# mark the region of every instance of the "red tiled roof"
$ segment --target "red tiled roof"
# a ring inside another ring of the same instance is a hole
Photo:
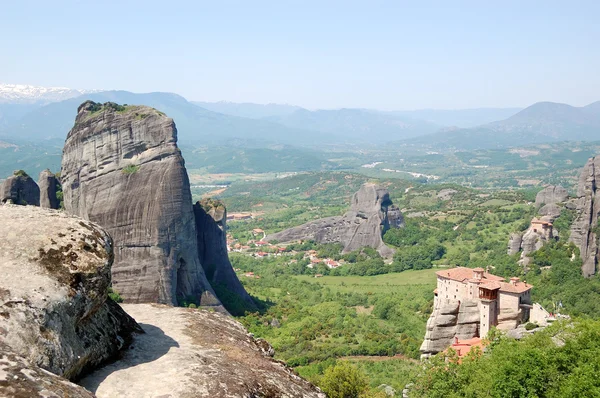
[[[501,288],[501,286],[499,282],[493,281],[487,281],[487,282],[480,284],[479,287],[489,290],[496,290]]]
[[[465,267],[457,267],[452,269],[439,271],[435,273],[441,277],[450,279],[462,282],[466,280],[474,278],[474,269],[469,268]],[[483,274],[483,280],[494,281],[503,281],[504,278],[485,272]]]
[[[514,286],[512,283],[502,282],[499,284],[501,285],[500,290],[501,292],[518,293],[522,293],[531,289],[534,286],[523,282],[517,282]]]

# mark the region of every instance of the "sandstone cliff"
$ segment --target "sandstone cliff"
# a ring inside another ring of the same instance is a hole
[[[536,195],[535,206],[539,207],[543,205],[547,205],[561,203],[567,200],[569,196],[567,190],[561,186],[547,186],[541,191]]]
[[[38,181],[38,185],[40,192],[40,207],[46,208],[57,209],[59,208],[60,203],[57,197],[57,193],[60,185],[56,176],[49,170],[45,170],[40,173]]]
[[[142,106],[122,106],[111,103],[101,104],[88,101],[79,106],[74,128],[68,134],[63,152],[61,177],[66,211],[102,225],[111,235],[115,242],[115,260],[112,272],[114,288],[129,302],[157,302],[175,305],[181,300],[222,308],[202,269],[198,255],[195,222],[188,177],[180,151],[177,146],[177,131],[173,120],[157,110]]]
[[[245,309],[256,310],[256,306],[251,297],[245,290],[234,271],[228,257],[226,234],[226,223],[227,215],[225,206],[220,202],[212,200],[205,200],[194,205],[194,210],[196,225],[198,249],[201,264],[209,281],[221,299],[231,312],[239,312],[243,309],[230,307],[238,300],[244,302]],[[223,295],[233,298],[228,300]]]
[[[393,250],[384,244],[382,238],[383,233],[390,228],[397,228],[403,226],[403,217],[399,209],[393,205],[389,197],[389,193],[386,189],[371,183],[366,183],[352,197],[350,210],[340,217],[329,217],[311,222],[267,236],[265,240],[277,240],[281,242],[312,239],[319,243],[329,243],[338,242],[343,244],[345,253],[365,247],[371,247],[377,249],[382,256],[387,257],[393,255]]]
[[[40,190],[38,186],[32,178],[22,171],[16,171],[13,175],[7,178],[0,186],[0,203],[9,203],[21,205],[27,205],[40,206]]]
[[[107,298],[113,254],[112,241],[99,226],[61,212],[28,206],[0,205],[0,315],[0,343],[14,354],[22,357],[31,364],[72,380],[111,358],[130,341],[132,333],[141,331],[136,323],[115,303]]]
[[[469,299],[460,301],[456,300],[444,300],[440,299],[427,322],[425,337],[420,349],[423,357],[434,355],[444,350],[451,345],[455,337],[462,339],[468,339],[479,336],[480,312],[478,306],[478,301],[474,299]]]
[[[578,246],[580,250],[581,257],[583,261],[582,272],[585,277],[595,275],[597,266],[599,250],[598,245],[598,216],[600,213],[600,202],[599,198],[600,190],[600,156],[589,159],[582,172],[578,184],[576,204],[577,217],[571,228],[570,240]]]
[[[145,328],[146,334],[136,336],[131,348],[125,352],[122,359],[90,374],[79,383],[96,394],[98,398],[179,397],[257,397],[322,398],[326,397],[317,388],[296,375],[282,363],[271,358],[273,350],[264,340],[256,340],[248,334],[242,325],[227,315],[203,310],[170,307],[154,304],[124,304],[123,308]]]

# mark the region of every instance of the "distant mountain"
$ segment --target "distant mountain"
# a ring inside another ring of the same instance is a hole
[[[302,108],[296,106],[284,104],[266,104],[244,103],[237,103],[224,101],[216,102],[211,102],[191,101],[192,103],[205,109],[224,114],[235,116],[256,119],[260,119],[275,116],[286,116]]]
[[[600,102],[596,102],[584,107],[575,107],[565,104],[546,102],[539,102],[504,120],[486,124],[473,128],[448,130],[406,141],[403,144],[428,146],[439,149],[479,149],[512,147],[550,142],[567,141],[592,141],[600,139]]]
[[[323,134],[288,127],[268,121],[237,117],[209,111],[191,103],[181,96],[171,93],[158,93],[139,94],[123,91],[106,91],[79,96],[63,101],[52,103],[33,110],[11,124],[0,129],[0,136],[9,137],[17,137],[37,140],[53,138],[65,138],[73,124],[78,105],[88,99],[98,102],[112,101],[122,104],[141,104],[151,106],[164,112],[176,121],[180,142],[190,145],[204,145],[210,143],[221,145],[227,142],[232,145],[237,142],[249,145],[259,145],[263,146],[267,143],[299,144],[310,143],[317,138],[322,141],[327,139]]]
[[[18,140],[0,140],[0,180],[4,179],[13,173],[14,170],[22,169],[27,171],[36,181],[41,170],[48,168],[55,172],[60,170],[63,141],[59,140],[47,141],[41,144]]]
[[[353,142],[380,143],[424,135],[439,130],[440,126],[420,120],[402,116],[361,109],[344,109],[335,110],[320,110],[312,111],[301,109],[287,115],[270,117],[265,119],[293,128],[301,128],[316,131],[334,136],[341,142]]]
[[[13,84],[6,84],[0,83],[0,104],[38,104],[43,105],[48,103],[60,101],[86,94],[101,91],[99,90],[82,90],[59,87],[47,87]]]
[[[425,109],[409,111],[402,111],[386,112],[388,113],[421,120],[442,126],[452,126],[462,128],[469,128],[508,118],[522,110],[522,108],[478,108],[474,109],[441,110],[431,109]]]

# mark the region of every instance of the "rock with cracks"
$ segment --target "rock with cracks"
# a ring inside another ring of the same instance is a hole
[[[21,357],[33,366],[41,368],[68,379],[74,379],[112,358],[129,342],[133,333],[140,330],[135,322],[118,305],[108,298],[107,292],[110,282],[110,269],[113,258],[112,240],[99,226],[64,213],[32,206],[0,205],[0,317],[0,343],[14,354]]]
[[[252,338],[239,322],[226,315],[211,311],[169,307],[155,304],[124,304],[124,309],[138,321],[146,333],[136,336],[131,349],[127,350],[120,361],[110,364],[82,379],[80,384],[96,394],[97,398],[178,397],[252,397],[325,398],[324,394],[314,386],[298,376],[282,363],[271,358],[272,353],[265,344]]]
[[[398,228],[404,225],[403,217],[400,211],[390,200],[388,190],[375,184],[366,183],[352,197],[350,210],[340,217],[329,217],[311,222],[267,236],[265,240],[276,240],[282,242],[289,242],[299,240],[313,240],[319,243],[333,243],[338,242],[343,245],[343,252],[347,253],[365,247],[375,248],[384,257],[391,257],[395,251],[383,243],[382,236],[389,228]]]
[[[223,309],[207,279],[198,256],[195,221],[189,182],[182,155],[177,145],[177,132],[174,121],[161,112],[145,106],[123,106],[112,103],[100,104],[88,101],[80,105],[74,126],[67,137],[63,153],[61,177],[66,211],[102,225],[115,240],[115,260],[112,271],[113,286],[127,302],[156,302],[174,305],[184,301]]]

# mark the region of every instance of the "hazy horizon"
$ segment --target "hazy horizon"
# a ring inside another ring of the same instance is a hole
[[[291,104],[310,109],[362,108],[389,111],[436,109],[523,108],[542,100],[583,106],[600,99],[600,78],[596,72],[600,66],[600,54],[594,50],[600,37],[600,25],[596,24],[595,16],[600,14],[600,4],[584,0],[574,5],[556,1],[491,4],[463,1],[450,4],[413,4],[385,1],[370,4],[332,1],[326,3],[311,1],[295,4],[261,1],[252,3],[229,1],[214,3],[202,2],[106,1],[101,8],[94,3],[69,0],[58,5],[41,1],[13,2],[3,5],[4,16],[0,34],[11,39],[2,41],[0,49],[6,60],[0,66],[0,79],[6,83],[108,90],[119,89],[135,92],[175,92],[192,101]]]

